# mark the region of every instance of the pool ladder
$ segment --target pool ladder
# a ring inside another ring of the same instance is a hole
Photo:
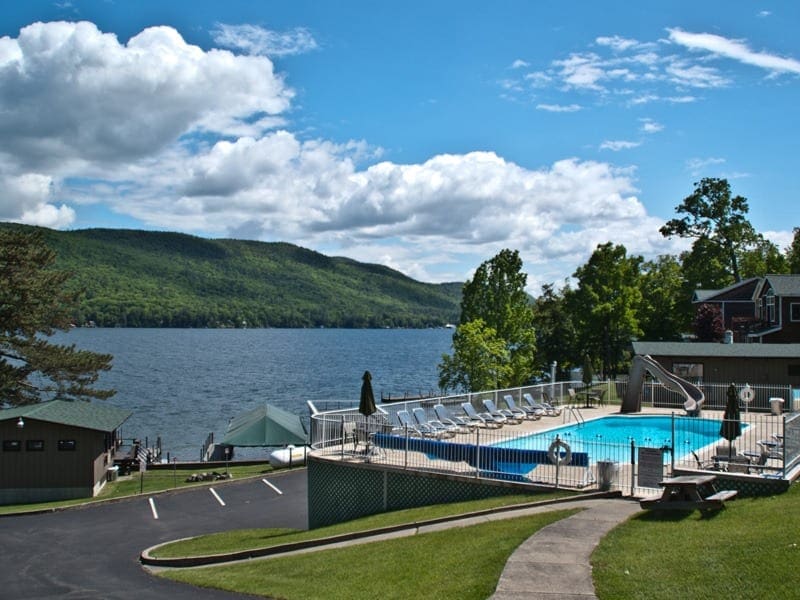
[[[574,406],[569,405],[565,407],[563,420],[564,423],[569,423],[573,419],[580,424],[584,424],[585,420],[579,408]]]

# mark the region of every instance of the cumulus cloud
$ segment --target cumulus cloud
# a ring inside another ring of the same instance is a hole
[[[647,134],[652,134],[657,133],[663,130],[664,126],[650,118],[642,118],[638,120],[642,123],[641,124],[640,131]]]

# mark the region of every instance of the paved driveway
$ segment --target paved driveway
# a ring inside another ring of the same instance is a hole
[[[307,482],[305,469],[265,477],[277,490],[258,479],[212,486],[216,496],[207,488],[148,496],[46,514],[0,518],[0,598],[26,598],[136,600],[168,598],[172,600],[236,598],[243,596],[193,588],[153,577],[145,572],[138,561],[139,554],[145,548],[164,541],[224,530],[257,527],[285,527],[303,529],[307,527]]]

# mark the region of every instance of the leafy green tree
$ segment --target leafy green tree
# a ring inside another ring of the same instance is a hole
[[[533,312],[529,297],[525,291],[527,277],[522,271],[522,262],[517,251],[505,249],[479,266],[473,278],[463,286],[459,329],[476,321],[483,322],[482,331],[490,331],[502,342],[505,352],[502,361],[498,361],[493,370],[495,374],[494,385],[502,387],[520,385],[531,378],[534,363],[536,346],[533,325]],[[462,359],[471,353],[462,348],[460,353],[457,348],[453,357],[443,361],[440,365],[440,379],[444,373],[459,369],[466,373],[472,368]],[[474,334],[462,338],[462,345],[475,338]],[[442,378],[449,381],[458,379],[451,376]],[[471,386],[478,382],[476,378],[469,380]],[[477,391],[481,388],[470,387],[468,391]]]
[[[674,235],[708,242],[720,250],[735,281],[741,281],[739,258],[742,251],[759,241],[760,237],[746,218],[749,209],[747,200],[741,196],[731,197],[730,185],[726,179],[704,178],[696,184],[694,192],[685,198],[681,204],[676,207],[676,212],[685,216],[668,221],[660,230],[663,236],[670,237]],[[693,252],[702,250],[693,248]]]
[[[762,238],[750,249],[744,251],[740,261],[742,278],[761,277],[768,274],[789,274],[789,266],[787,257],[782,254],[778,246],[766,239]]]
[[[509,354],[505,341],[499,338],[496,331],[487,325],[481,318],[459,325],[453,336],[454,355],[443,355],[439,368],[439,384],[441,389],[446,390],[478,391],[504,387],[501,382],[505,382],[511,373]]]
[[[794,235],[792,243],[785,251],[788,265],[788,272],[792,274],[800,274],[800,227],[795,227],[793,231]]]
[[[691,294],[686,288],[683,277],[681,265],[674,256],[662,255],[654,261],[647,261],[642,265],[641,282],[642,301],[638,311],[638,318],[642,333],[642,338],[646,340],[659,341],[679,340],[681,333],[688,331],[692,312]]]
[[[572,314],[569,309],[566,297],[570,289],[567,284],[562,291],[557,291],[552,284],[544,284],[542,288],[542,293],[534,302],[533,306],[537,348],[535,370],[540,375],[550,372],[550,366],[554,360],[557,364],[557,371],[562,374],[568,371],[574,364],[576,341],[576,335]]]
[[[626,247],[609,242],[598,246],[586,264],[578,268],[574,275],[578,282],[578,287],[570,296],[571,310],[575,321],[580,352],[602,360],[602,375],[614,377],[628,360],[628,351],[632,339],[640,336],[642,332],[637,318],[642,300],[642,295],[639,287],[642,258],[638,256],[627,256]],[[579,355],[575,361],[582,360]]]
[[[56,254],[47,247],[39,233],[28,234],[14,229],[0,229],[0,407],[32,404],[54,395],[63,399],[109,398],[114,391],[92,388],[100,372],[110,369],[112,356],[76,349],[74,345],[66,346],[51,343],[48,339],[57,329],[65,330],[70,327],[72,315],[78,301],[78,294],[68,288],[69,273],[52,269]]]

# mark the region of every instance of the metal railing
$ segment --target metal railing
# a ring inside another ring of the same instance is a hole
[[[377,413],[365,418],[355,407],[313,414],[311,420],[311,441],[318,455],[341,460],[361,460],[407,469],[575,488],[619,489],[630,494],[651,493],[662,477],[678,468],[723,470],[762,477],[785,477],[791,468],[800,463],[800,414],[766,414],[748,410],[742,412],[743,431],[726,461],[719,447],[726,441],[720,436],[721,414],[708,418],[687,417],[681,414],[672,413],[672,433],[661,439],[646,439],[639,442],[613,443],[580,435],[584,422],[578,406],[564,405],[561,418],[541,416],[555,427],[571,421],[573,427],[569,432],[530,431],[521,426],[506,425],[499,429],[477,428],[446,436],[423,436],[398,422],[397,411],[422,408],[429,419],[437,419],[432,406],[442,404],[454,415],[462,415],[461,402],[469,402],[480,412],[484,410],[480,400],[485,398],[500,399],[510,393],[516,400],[528,391],[536,397],[545,391],[556,402],[568,402],[567,387],[577,382],[552,384],[379,405]],[[704,436],[705,442],[696,441],[695,436]]]

